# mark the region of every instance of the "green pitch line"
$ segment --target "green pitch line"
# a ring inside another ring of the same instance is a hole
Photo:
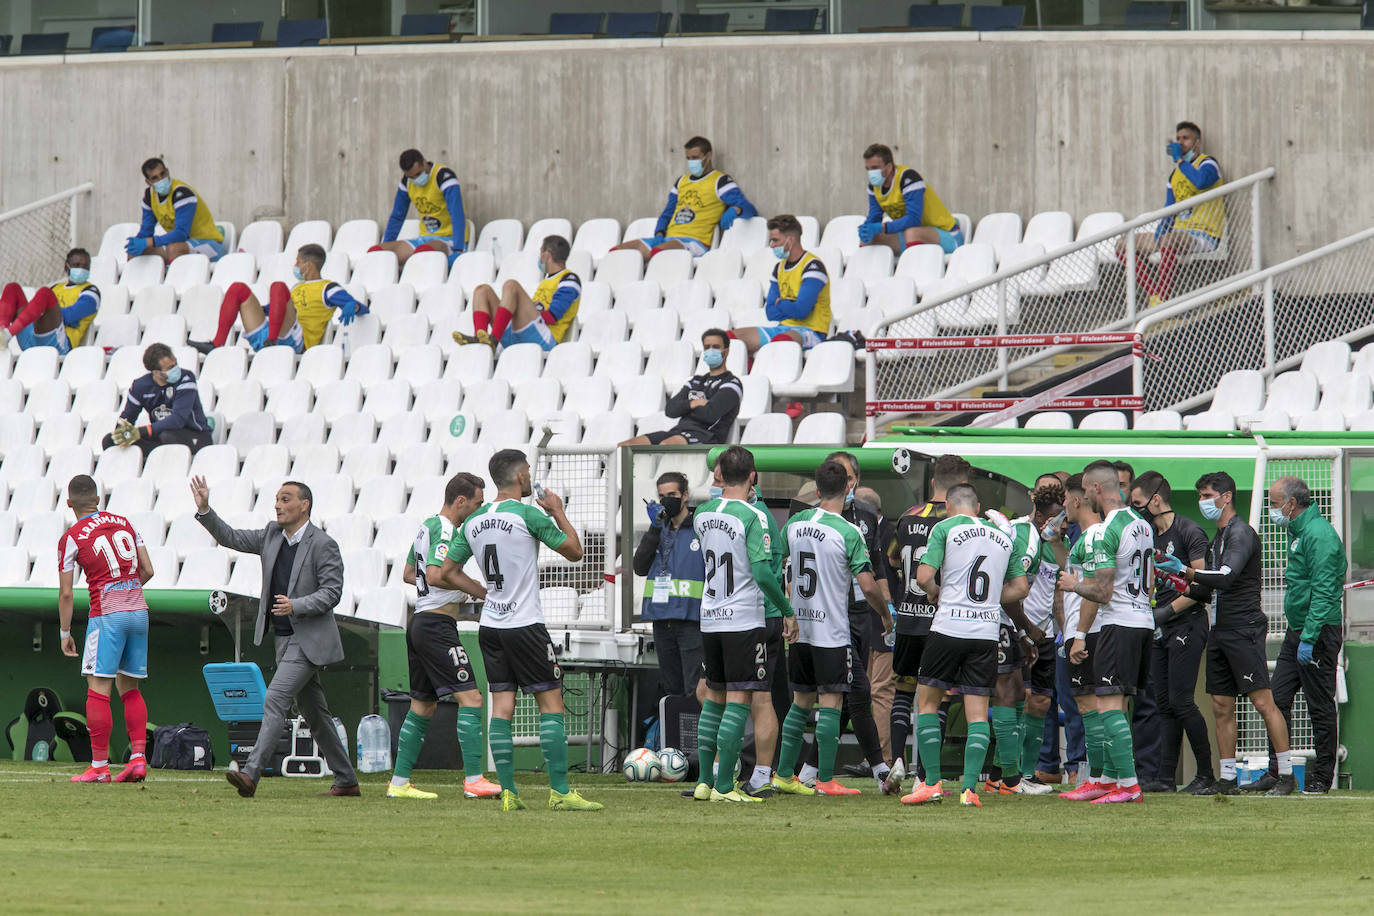
[[[572,776],[573,786],[608,807],[600,813],[558,813],[546,809],[547,785],[539,774],[519,774],[526,811],[505,813],[491,800],[464,800],[452,772],[416,772],[414,784],[440,793],[434,801],[387,800],[382,795],[388,773],[363,776],[363,799],[314,798],[328,783],[312,779],[264,779],[254,800],[239,799],[221,774],[154,771],[143,785],[75,785],[66,781],[77,767],[6,762],[0,769],[0,895],[23,913],[87,912],[104,907],[221,912],[604,913],[665,904],[685,913],[883,913],[936,908],[939,912],[1168,913],[1254,913],[1294,907],[1317,912],[1366,910],[1374,884],[1373,793],[1278,799],[1147,796],[1145,804],[1105,808],[1048,798],[985,796],[982,810],[963,809],[952,799],[933,809],[912,809],[877,793],[871,781],[849,781],[865,793],[852,799],[782,797],[746,807],[695,802],[678,796],[683,784],[628,784],[620,776]],[[724,853],[725,870],[704,864]],[[41,872],[55,876],[38,886],[32,877]]]

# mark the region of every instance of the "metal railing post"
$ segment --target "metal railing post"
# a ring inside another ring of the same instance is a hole
[[[1263,311],[1265,376],[1270,379],[1273,375],[1276,358],[1276,334],[1273,289],[1273,276],[1265,278],[1263,284],[1262,307]]]
[[[866,401],[874,400],[876,391],[876,353],[869,351],[865,351],[865,397]],[[866,410],[865,423],[865,442],[872,442],[876,436],[876,419],[874,415]]]
[[[1252,266],[1255,271],[1262,270],[1261,232],[1262,228],[1261,218],[1262,214],[1262,206],[1260,192],[1260,186],[1257,182],[1251,186],[1251,218],[1252,222],[1251,229],[1252,234],[1251,245]]]
[[[1007,306],[1007,280],[998,282],[998,313],[997,332],[1000,337],[1008,334]],[[1007,391],[1009,378],[1008,367],[1009,355],[1007,346],[998,346],[997,351],[997,359],[999,378],[999,391]]]
[[[1137,283],[1136,279],[1137,267],[1136,234],[1133,230],[1126,235],[1126,253],[1125,286],[1127,318],[1133,320],[1136,315],[1136,303]]]

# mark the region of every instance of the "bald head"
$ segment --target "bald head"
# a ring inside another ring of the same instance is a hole
[[[1296,518],[1311,505],[1311,496],[1309,488],[1305,482],[1299,478],[1291,476],[1285,476],[1274,481],[1270,486],[1268,495],[1269,507],[1280,512],[1288,519]]]
[[[945,498],[948,514],[964,514],[977,516],[980,506],[976,490],[970,484],[958,484],[948,489]]]

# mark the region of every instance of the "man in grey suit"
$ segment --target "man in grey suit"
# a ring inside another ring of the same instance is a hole
[[[254,796],[266,757],[277,743],[294,698],[335,777],[333,786],[321,796],[360,796],[357,777],[334,727],[319,676],[322,667],[343,661],[344,653],[333,611],[342,594],[343,567],[337,542],[309,521],[313,495],[305,484],[289,480],[278,491],[275,504],[276,521],[259,530],[231,529],[209,506],[209,488],[203,476],[191,480],[197,519],[220,545],[239,551],[261,555],[262,581],[260,604],[254,630],[254,645],[261,645],[270,618],[276,644],[276,669],[267,690],[264,713],[257,741],[243,770],[229,769],[225,776],[244,798]]]

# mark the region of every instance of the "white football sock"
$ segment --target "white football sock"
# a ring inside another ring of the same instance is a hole
[[[1291,751],[1276,752],[1278,772],[1280,776],[1292,774]]]

